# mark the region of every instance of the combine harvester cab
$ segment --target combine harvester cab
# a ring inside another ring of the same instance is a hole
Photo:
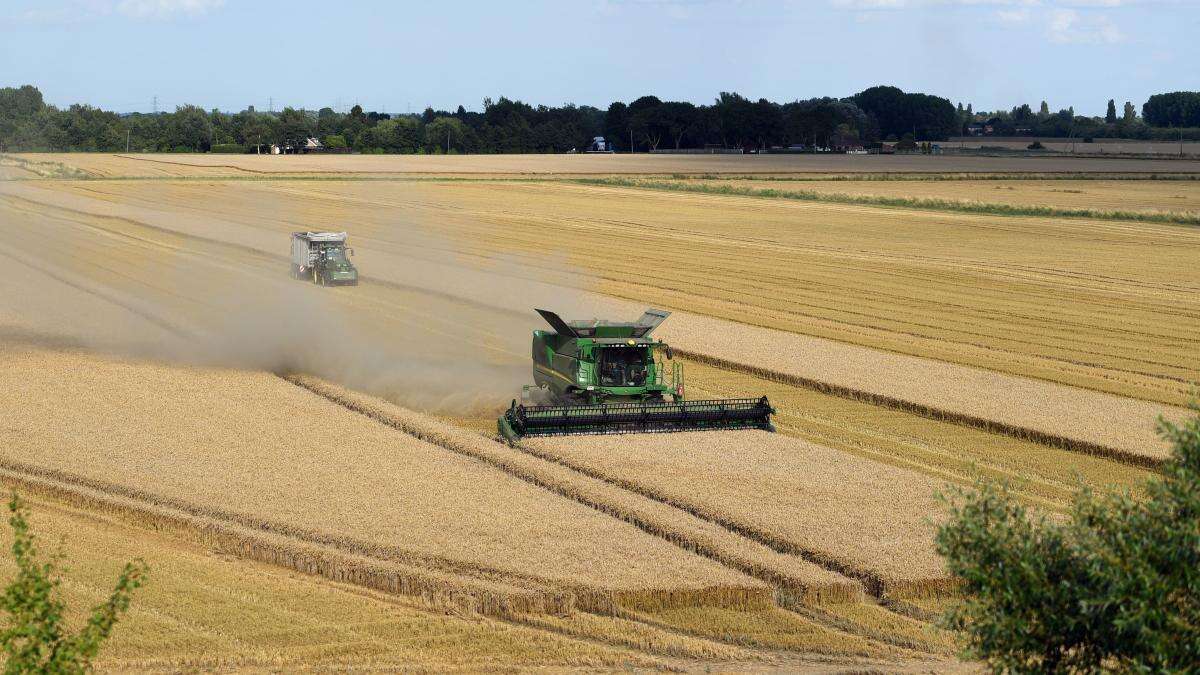
[[[720,429],[759,429],[774,431],[769,417],[775,412],[766,398],[685,401],[682,364],[675,362],[669,345],[649,335],[670,313],[650,308],[637,322],[627,323],[596,320],[567,322],[551,311],[536,309],[554,331],[534,330],[532,351],[534,386],[525,388],[520,405],[516,400],[498,421],[498,433],[512,444],[527,436],[672,432]],[[544,399],[545,405],[530,405],[534,398]]]
[[[292,232],[292,245],[291,274],[295,279],[307,279],[319,285],[358,285],[358,271],[349,259],[353,254],[353,249],[346,248],[347,232]]]

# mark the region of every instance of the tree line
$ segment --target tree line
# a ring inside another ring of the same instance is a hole
[[[482,111],[427,109],[419,114],[392,114],[364,111],[358,104],[345,114],[326,107],[315,111],[291,108],[265,112],[250,107],[234,114],[185,104],[172,112],[119,114],[81,103],[62,108],[46,104],[37,87],[0,88],[0,151],[40,151],[241,152],[265,151],[271,145],[303,144],[309,137],[319,139],[327,148],[368,153],[550,153],[586,149],[595,136],[604,136],[620,152],[717,147],[750,150],[786,147],[827,148],[874,145],[883,142],[937,141],[965,133],[972,123],[988,123],[995,135],[1032,135],[1054,137],[1092,137],[1175,138],[1183,127],[1188,138],[1200,136],[1200,92],[1181,92],[1151,96],[1140,118],[1130,102],[1118,118],[1111,100],[1107,118],[1077,116],[1071,107],[1052,114],[1044,101],[1036,114],[1027,103],[1009,111],[979,112],[934,95],[906,92],[891,86],[875,86],[846,98],[816,98],[779,103],[723,91],[709,106],[644,96],[628,103],[616,101],[603,110],[590,106],[536,106],[509,98],[484,99]]]
[[[1036,112],[1026,103],[1007,111],[973,112],[969,106],[960,112],[972,123],[992,127],[991,136],[1026,136],[1068,138],[1123,138],[1147,140],[1200,140],[1200,92],[1175,92],[1152,95],[1142,107],[1141,116],[1133,103],[1126,101],[1118,114],[1116,100],[1110,99],[1107,103],[1105,117],[1076,116],[1073,107],[1052,112],[1044,100]]]

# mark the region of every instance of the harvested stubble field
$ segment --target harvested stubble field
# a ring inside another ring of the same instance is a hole
[[[1195,229],[1116,220],[1054,219],[659,191],[556,180],[555,175],[706,173],[803,177],[805,172],[887,171],[1160,171],[1149,163],[923,158],[833,158],[675,157],[315,158],[73,155],[22,158],[0,177],[0,229],[15,276],[0,301],[0,340],[11,380],[0,409],[21,409],[4,435],[5,480],[137,529],[151,524],[178,546],[225,551],[314,575],[295,582],[343,588],[320,577],[342,578],[374,600],[507,617],[476,623],[534,632],[548,643],[548,661],[535,662],[486,636],[457,666],[611,665],[620,653],[635,667],[725,665],[811,667],[796,651],[888,670],[911,666],[917,654],[945,654],[951,642],[922,621],[944,606],[945,579],[929,540],[936,487],[987,475],[1017,481],[1024,496],[1044,509],[1060,510],[1075,484],[1132,487],[1163,453],[1151,426],[1155,413],[1175,414],[1197,372]],[[540,326],[529,305],[557,308],[569,316],[635,316],[648,303],[677,311],[660,332],[686,356],[690,397],[770,394],[782,434],[703,434],[557,440],[523,451],[487,440],[497,410],[528,377],[528,330]],[[365,283],[353,289],[316,289],[286,278],[287,232],[331,227],[350,230]],[[225,604],[252,663],[362,665],[337,645],[309,654],[252,634],[253,614]],[[160,642],[120,652],[123,664],[213,664],[224,647],[169,647]],[[1080,182],[1078,187],[1145,200],[1188,181]],[[439,663],[441,651],[380,651],[379,662]],[[892,181],[838,181],[821,190],[895,189]],[[956,177],[925,173],[913,187],[956,189]],[[564,635],[600,644],[585,655],[557,645]],[[1006,178],[980,185],[1012,185],[1021,200],[1038,187]],[[860,602],[864,585],[887,603]],[[292,372],[290,382],[261,371]]]

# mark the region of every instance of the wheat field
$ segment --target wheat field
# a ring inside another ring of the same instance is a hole
[[[1078,484],[1136,491],[1167,455],[1152,426],[1157,415],[1181,416],[1200,362],[1196,228],[1128,219],[1012,215],[637,188],[636,180],[683,181],[834,193],[1110,210],[1194,211],[1190,162],[910,157],[383,157],[123,156],[77,155],[0,156],[0,229],[11,274],[0,300],[0,354],[6,360],[0,410],[13,411],[1,432],[0,481],[34,498],[39,526],[79,541],[71,598],[90,597],[114,565],[97,551],[160,561],[167,578],[104,656],[111,670],[350,668],[501,669],[636,669],[956,670],[954,639],[931,624],[956,593],[932,547],[938,490],[987,477],[1008,480],[1035,509],[1061,514]],[[514,448],[493,441],[495,417],[529,380],[528,331],[543,327],[531,307],[555,309],[568,318],[635,318],[649,304],[675,312],[659,331],[685,365],[688,398],[770,396],[779,433],[741,432],[543,439]],[[287,278],[287,236],[296,229],[347,229],[364,282],[356,288],[319,289]],[[296,601],[301,628],[282,630],[270,611]],[[300,647],[327,624],[344,627],[318,646]],[[330,597],[331,616],[291,596]]]
[[[7,373],[25,385],[0,395],[0,407],[29,413],[11,422],[4,433],[5,462],[69,476],[82,484],[194,513],[338,548],[354,554],[453,573],[464,573],[519,586],[630,598],[678,595],[752,597],[761,584],[702,558],[688,554],[633,527],[411,437],[400,435],[268,374],[208,372],[117,361],[89,360],[67,353],[5,351]],[[95,452],[95,439],[103,439],[104,452]],[[646,578],[661,580],[647,587]]]
[[[859,458],[779,434],[749,431],[741,433],[648,434],[629,437],[546,438],[524,441],[536,452],[550,454],[569,464],[645,494],[650,494],[784,550],[789,550],[863,580],[879,594],[890,597],[934,595],[951,587],[941,560],[933,551],[933,514],[937,512],[938,483],[916,473]]]
[[[130,614],[119,623],[98,664],[100,672],[255,669],[274,670],[302,667],[353,668],[387,668],[402,665],[432,669],[488,669],[497,667],[668,668],[671,661],[646,650],[624,649],[554,634],[521,625],[431,610],[417,601],[374,593],[316,577],[290,575],[275,566],[249,562],[158,534],[129,523],[51,500],[33,501],[31,524],[43,546],[52,548],[60,541],[70,562],[61,586],[70,609],[67,622],[75,628],[84,618],[78,610],[96,604],[110,588],[123,562],[141,556],[150,567],[150,582],[136,593]],[[0,562],[0,571],[6,578],[15,568],[8,558]],[[675,651],[701,650],[680,639]],[[0,541],[7,549],[11,534],[4,529]],[[669,643],[666,633],[658,638]]]

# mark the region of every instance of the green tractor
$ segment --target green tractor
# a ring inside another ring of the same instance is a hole
[[[674,360],[670,345],[650,337],[651,332],[669,316],[669,312],[650,309],[635,323],[596,320],[566,322],[553,312],[537,309],[554,331],[536,330],[533,334],[532,356],[534,386],[525,386],[520,405],[516,400],[498,421],[498,433],[512,444],[527,436],[657,432],[750,428],[774,431],[769,417],[774,412],[766,396],[759,398],[685,401],[682,364]]]

